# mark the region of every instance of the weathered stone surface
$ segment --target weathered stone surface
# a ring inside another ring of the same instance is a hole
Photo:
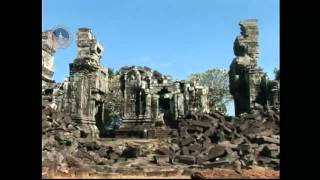
[[[172,137],[171,142],[175,144],[179,144],[180,142],[178,138],[173,138]]]
[[[259,153],[260,156],[264,156],[268,157],[277,158],[278,154],[279,156],[279,151],[278,147],[274,144],[272,145],[267,145],[263,146],[263,147]]]
[[[182,147],[182,154],[185,155],[189,155],[190,153],[188,148],[186,147]]]
[[[236,144],[240,144],[244,142],[245,142],[245,138],[241,136],[241,137],[231,140],[232,143]]]
[[[67,157],[66,155],[66,160],[69,166],[71,167],[80,168],[84,166],[82,162],[78,159],[75,158],[75,157],[68,155]]]
[[[43,92],[46,88],[50,87],[51,83],[53,82],[52,79],[54,72],[53,65],[54,67],[54,60],[55,48],[53,45],[53,32],[51,31],[45,31],[47,32],[42,32],[42,88]]]
[[[132,158],[137,158],[140,154],[140,149],[136,147],[133,147],[129,146],[125,148],[121,155],[121,157]]]
[[[46,42],[50,39],[49,35],[53,32],[47,32],[43,33],[43,74],[43,100],[46,100],[46,96],[49,97],[49,102],[43,105],[46,107],[50,107],[54,111],[66,113],[73,121],[78,123],[76,128],[67,128],[71,131],[81,130],[81,137],[98,137],[102,126],[100,123],[104,119],[103,108],[103,97],[106,95],[108,86],[108,75],[107,70],[103,68],[100,62],[102,50],[102,48],[98,41],[95,39],[90,29],[86,28],[80,28],[77,34],[77,42],[78,50],[77,55],[73,63],[70,64],[70,75],[62,84],[53,82],[51,78],[53,74],[53,57],[54,51],[53,47],[49,47],[50,43]],[[56,120],[61,117],[55,117],[61,115],[54,113],[48,117]]]
[[[258,159],[257,163],[260,164],[268,164],[272,162],[272,159],[268,157],[264,156],[259,156]]]
[[[108,154],[108,157],[113,160],[119,159],[119,158],[121,154],[118,154],[114,152],[112,152]]]
[[[236,57],[230,65],[229,78],[230,85],[229,83],[230,92],[234,98],[235,102],[235,107],[236,115],[238,115],[245,112],[249,112],[250,109],[254,107],[256,102],[264,106],[267,105],[273,106],[279,108],[279,90],[280,92],[279,84],[280,82],[276,80],[274,81],[268,81],[265,74],[262,70],[257,67],[258,56],[259,52],[258,45],[258,35],[257,20],[253,19],[240,21],[239,25],[241,26],[241,35],[237,36],[237,37],[234,43],[234,53]],[[248,118],[252,119],[256,118],[258,114],[249,114]]]
[[[253,155],[255,154],[248,154],[243,157],[243,158],[245,162],[246,166],[258,165],[257,164],[257,160],[255,156]]]
[[[154,158],[155,163],[160,164],[158,165],[163,165],[170,162],[170,157],[167,155],[155,155]]]
[[[194,126],[189,126],[187,130],[189,131],[187,132],[196,132],[194,131],[199,132],[203,132],[203,128]]]
[[[191,151],[190,155],[195,156],[195,157],[200,154],[200,151]]]
[[[206,161],[207,161],[207,158],[204,156],[206,155],[200,154],[196,157],[196,164],[201,165]]]
[[[195,160],[196,160],[194,156],[188,155],[181,155],[177,156],[178,163],[179,162],[191,165],[194,164],[195,164]]]
[[[192,137],[191,137],[181,140],[181,146],[184,146],[189,144],[193,142],[194,142],[194,138]]]
[[[203,146],[202,145],[203,149],[209,147],[212,143],[210,139],[211,138],[206,137],[202,144]]]
[[[280,139],[278,139],[270,137],[263,136],[259,136],[256,138],[258,138],[260,142],[265,143],[269,143],[280,144]]]
[[[177,152],[180,148],[177,144],[176,142],[174,145],[173,143],[170,147],[170,148],[173,152]]]
[[[183,118],[194,111],[209,112],[207,97],[207,87],[203,87],[196,84],[191,84],[184,81],[173,81],[171,77],[152,70],[151,68],[138,66],[130,66],[132,67],[125,66],[120,69],[120,76],[119,74],[120,83],[121,97],[124,101],[121,105],[121,113],[122,125],[119,129],[134,126],[136,122],[143,123],[144,128],[148,129],[151,126],[162,127],[166,126],[173,127],[178,127],[178,118]],[[194,103],[190,102],[190,96],[194,102],[195,101],[200,103]],[[172,136],[177,136],[177,132],[173,132]]]
[[[238,146],[239,150],[247,152],[250,152],[251,148],[251,145],[249,144],[239,144]]]
[[[101,147],[98,151],[99,152],[97,152],[100,157],[102,157],[107,158],[111,152],[110,153],[111,149],[109,151],[109,149],[105,147]]]
[[[92,151],[101,149],[100,148],[100,147],[97,143],[96,141],[87,141],[89,142],[85,142],[81,143],[81,146],[85,147],[87,150],[88,151]]]
[[[171,158],[173,158],[175,155],[176,154],[169,149],[167,148],[161,148],[157,150],[157,153],[161,155],[167,155]]]
[[[210,128],[204,132],[203,136],[208,137],[212,136],[215,130],[216,129],[212,127]]]
[[[200,152],[202,148],[202,145],[198,143],[195,143],[193,144],[188,147],[189,151],[196,151]]]
[[[231,149],[236,149],[239,147],[235,144],[233,144],[229,141],[221,141],[223,142],[219,142],[218,145],[224,146]]]
[[[210,128],[211,127],[211,123],[209,122],[196,121],[192,121],[189,123],[193,126],[198,126],[204,128]]]
[[[218,145],[214,147],[209,150],[208,155],[208,160],[211,160],[217,157],[219,157],[223,155],[224,155],[226,148],[227,147],[220,145]]]
[[[201,164],[205,166],[204,167],[208,168],[219,167],[230,164],[231,162],[228,160],[217,160],[219,161],[209,162],[204,162]]]
[[[179,135],[178,131],[176,130],[172,130],[170,134],[172,137],[178,137]]]

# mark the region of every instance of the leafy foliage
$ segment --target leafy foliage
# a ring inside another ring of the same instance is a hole
[[[115,75],[114,69],[112,68],[108,68],[108,75],[109,79],[114,77]]]
[[[227,109],[226,110],[226,105],[232,98],[231,94],[229,92],[229,78],[228,71],[223,69],[213,68],[214,69],[210,69],[205,72],[201,73],[194,73],[189,76],[188,79],[189,82],[196,82],[200,85],[203,86],[207,86],[209,89],[208,95],[208,99],[210,107],[210,110],[219,110],[225,113],[226,113]]]
[[[111,78],[109,78],[109,91],[106,96],[105,109],[105,114],[106,112],[104,125],[109,127],[113,125],[112,124],[116,123],[117,124],[119,122],[113,122],[117,119],[119,119],[118,117],[120,113],[121,109],[121,104],[123,101],[120,88],[119,81],[119,75],[116,75]]]

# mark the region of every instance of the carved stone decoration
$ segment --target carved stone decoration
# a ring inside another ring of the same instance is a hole
[[[42,32],[42,88],[43,90],[50,87],[51,83],[53,83],[54,82],[52,78],[54,73],[54,58],[55,50],[53,46],[53,33],[50,31],[45,31],[47,32]]]
[[[108,91],[108,71],[101,64],[101,56],[103,49],[92,33],[90,29],[86,28],[80,28],[77,34],[77,40],[78,52],[74,62],[70,64],[70,75],[64,83],[65,85],[64,102],[59,105],[61,109],[64,109],[65,113],[69,113],[73,121],[77,122],[81,128],[81,133],[83,137],[99,137],[99,127],[102,131],[101,125],[104,120],[103,106],[104,98]]]

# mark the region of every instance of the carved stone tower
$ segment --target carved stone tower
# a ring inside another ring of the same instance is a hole
[[[45,31],[47,32],[42,32],[42,89],[44,89],[48,87],[50,83],[54,82],[52,79],[54,72],[53,66],[55,50],[53,46],[53,35],[51,31]]]
[[[257,20],[253,19],[249,19],[240,22],[241,34],[236,38],[233,49],[236,56],[230,66],[229,76],[230,80],[230,92],[234,98],[236,115],[249,111],[249,109],[253,107],[254,103],[256,102],[263,105],[266,104],[266,98],[261,98],[259,97],[267,97],[265,96],[259,95],[265,93],[267,85],[266,84],[266,78],[265,74],[261,70],[257,68],[257,63],[259,51],[258,46],[258,35]]]
[[[80,28],[77,34],[77,40],[78,52],[74,62],[70,64],[70,76],[66,82],[66,90],[65,97],[62,102],[63,106],[62,108],[65,112],[70,113],[72,119],[80,124],[82,137],[93,137],[95,138],[99,136],[99,128],[103,124],[104,116],[104,97],[108,90],[108,71],[101,64],[101,55],[103,50],[102,47],[95,38],[90,29],[86,28]]]

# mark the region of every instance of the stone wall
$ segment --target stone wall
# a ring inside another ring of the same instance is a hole
[[[258,45],[258,33],[257,20],[253,19],[245,20],[239,23],[241,31],[239,36],[235,40],[233,49],[236,57],[233,60],[230,66],[229,74],[229,78],[230,84],[229,83],[230,92],[234,98],[235,106],[235,114],[238,115],[242,113],[247,112],[253,107],[255,103],[271,106],[279,108],[279,85],[280,81],[269,81],[265,73],[259,68],[257,66],[259,50]]]
[[[53,36],[51,31],[45,31],[47,32],[42,32],[42,88],[43,90],[48,87],[49,87],[52,82],[53,82],[52,78],[54,73],[54,71],[53,67],[55,50],[53,46]]]
[[[77,42],[78,50],[77,55],[73,63],[70,64],[70,75],[64,83],[64,94],[61,99],[63,99],[59,105],[62,111],[69,114],[74,121],[80,124],[82,135],[84,137],[99,137],[99,132],[98,128],[104,128],[98,125],[102,125],[104,120],[104,106],[105,96],[108,91],[108,71],[101,64],[101,55],[103,50],[102,47],[95,38],[90,29],[86,28],[80,28],[77,34]]]
[[[187,83],[184,81],[173,81],[170,76],[164,75],[147,67],[133,66],[131,67],[124,67],[120,69],[120,83],[122,95],[124,101],[121,114],[123,128],[129,128],[134,126],[141,125],[144,127],[151,128],[158,126],[162,127],[166,125],[173,128],[177,123],[177,120],[195,111],[204,112],[208,111],[207,93],[208,93],[207,88]]]

